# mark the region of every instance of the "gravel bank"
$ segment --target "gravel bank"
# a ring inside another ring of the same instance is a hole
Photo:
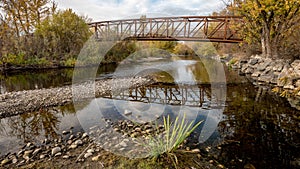
[[[72,103],[73,101],[72,89],[76,90],[78,98],[83,99],[93,99],[89,96],[94,96],[98,97],[107,93],[123,87],[129,87],[143,85],[148,84],[153,81],[149,78],[135,77],[137,78],[112,79],[97,81],[95,83],[91,82],[85,82],[85,83],[54,88],[22,91],[14,92],[7,93],[0,95],[0,118],[18,115],[23,113],[35,111],[47,107],[59,106]],[[87,93],[80,93],[83,89],[87,89],[95,88],[95,94]]]

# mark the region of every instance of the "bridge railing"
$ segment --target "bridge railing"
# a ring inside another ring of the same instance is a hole
[[[180,41],[205,41],[218,42],[235,43],[242,42],[242,38],[238,34],[238,30],[233,26],[242,22],[242,17],[236,16],[185,16],[183,17],[173,17],[151,18],[130,19],[124,20],[105,21],[99,22],[90,23],[90,26],[96,34],[96,38],[103,41],[111,39],[118,40],[134,39],[137,40],[164,40],[169,41],[173,40]]]

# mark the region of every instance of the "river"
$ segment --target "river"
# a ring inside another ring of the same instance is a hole
[[[226,92],[215,97],[212,86],[206,86],[211,80],[212,76],[216,76],[216,80],[221,78],[204,69],[212,66],[209,61],[177,60],[164,60],[132,64],[114,65],[101,66],[98,70],[96,78],[101,79],[136,75],[136,71],[144,74],[144,70],[151,70],[159,80],[163,79],[164,83],[160,83],[158,93],[170,91],[173,98],[169,100],[165,99],[151,98],[149,91],[153,91],[155,86],[144,86],[145,96],[137,102],[129,101],[130,97],[119,97],[129,95],[129,90],[122,93],[113,93],[113,97],[99,98],[87,103],[76,113],[73,105],[43,109],[37,112],[29,112],[24,115],[0,119],[0,151],[2,155],[12,151],[17,151],[19,147],[28,142],[42,142],[45,138],[54,140],[59,132],[73,128],[79,131],[90,127],[95,124],[86,125],[83,121],[92,117],[83,118],[82,114],[96,102],[106,107],[111,103],[114,97],[114,104],[119,105],[116,109],[108,110],[117,116],[129,107],[123,107],[130,102],[132,108],[139,109],[138,113],[143,109],[142,120],[146,122],[148,113],[159,112],[159,109],[173,112],[177,110],[175,100],[185,100],[184,110],[192,113],[205,112],[192,117],[206,119],[207,125],[215,125],[215,129],[203,140],[196,138],[200,149],[213,156],[229,168],[242,168],[246,165],[250,164],[258,168],[290,168],[298,165],[293,164],[300,159],[300,117],[299,110],[292,108],[286,100],[274,94],[264,86],[255,86],[244,77],[226,67],[224,74],[226,78],[225,90],[215,93]],[[72,83],[72,70],[67,69],[36,72],[24,71],[1,75],[0,93],[15,91],[63,86]],[[221,111],[221,118],[211,123],[208,115],[210,111]],[[177,95],[176,91],[186,88],[186,98]],[[221,97],[221,109],[214,105],[213,100],[217,98]],[[145,108],[149,103],[157,108],[149,110]],[[81,72],[88,72],[89,68],[81,68]],[[175,87],[169,84],[176,81]],[[135,117],[141,117],[142,114],[135,114]],[[222,104],[222,97],[225,97],[224,102]],[[190,93],[203,93],[198,95]],[[135,95],[137,100],[140,95]],[[158,113],[155,117],[162,115]],[[135,89],[136,92],[142,89]],[[205,128],[205,124],[200,127]],[[154,116],[150,114],[150,118]]]

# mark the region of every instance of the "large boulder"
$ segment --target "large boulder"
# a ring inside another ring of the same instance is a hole
[[[265,71],[265,70],[272,62],[272,60],[270,59],[265,59],[264,62],[263,62],[259,64],[258,63],[257,69],[260,71]]]

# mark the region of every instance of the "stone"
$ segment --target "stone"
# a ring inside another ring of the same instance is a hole
[[[72,140],[75,136],[74,135],[70,135],[69,140]]]
[[[24,150],[20,150],[17,154],[18,158],[19,157],[23,154]]]
[[[100,156],[98,155],[94,157],[93,156],[92,161],[98,161]]]
[[[125,117],[126,116],[128,116],[132,115],[132,112],[126,109],[124,112]]]
[[[153,129],[147,129],[146,132],[148,134],[152,133],[153,131]]]
[[[294,60],[294,61],[291,65],[295,70],[295,68],[298,69],[300,65],[300,60]]]
[[[256,169],[254,165],[248,163],[248,165],[247,163],[244,167],[244,169]]]
[[[268,75],[263,75],[265,76],[260,76],[258,79],[258,81],[268,83],[270,83],[272,79],[272,77]]]
[[[43,154],[41,155],[40,156],[40,157],[38,158],[43,159],[47,156]]]
[[[73,144],[69,147],[69,149],[73,149],[77,148],[77,145]]]
[[[55,157],[63,155],[61,154],[63,153],[59,152],[54,155]]]
[[[282,88],[287,89],[291,89],[292,90],[296,88],[292,85],[286,85]]]
[[[242,72],[245,72],[250,66],[248,64],[244,64],[241,69]]]
[[[74,144],[78,146],[78,145],[82,145],[83,144],[82,140],[79,139],[75,141]]]
[[[93,155],[92,153],[86,153],[85,155],[84,153],[84,158],[87,158]]]
[[[28,148],[32,145],[31,141],[30,143],[29,141],[26,146]]]
[[[83,139],[87,137],[89,135],[87,133],[83,133],[82,138]]]
[[[89,149],[88,148],[87,153],[94,153],[94,149]]]
[[[11,160],[9,159],[5,159],[1,161],[1,166],[5,165],[11,162]]]
[[[42,149],[40,148],[38,148],[33,151],[33,155],[37,154],[37,153],[41,152]]]
[[[65,159],[69,159],[69,156],[67,155],[65,155],[61,158]]]
[[[263,71],[262,75],[266,75],[274,73],[272,71],[272,66],[268,66],[265,70],[266,71]]]
[[[297,80],[295,83],[296,88],[297,87],[300,87],[300,80]]]
[[[261,71],[265,71],[265,70],[272,62],[272,60],[270,59],[265,59],[264,62],[260,63],[257,67],[258,70]]]
[[[194,153],[200,153],[200,150],[198,149],[197,149],[190,150]]]
[[[251,65],[254,65],[258,63],[259,59],[257,58],[252,58],[254,59],[251,59],[247,62]]]
[[[69,131],[62,131],[62,134],[65,135],[69,134],[71,132]]]
[[[27,150],[29,151],[25,151],[23,157],[23,158],[27,156],[28,157],[32,154],[33,150]]]
[[[253,74],[254,73],[254,69],[252,67],[248,67],[245,71],[244,73],[249,74]]]
[[[222,164],[218,164],[217,167],[222,169],[225,168]]]
[[[15,164],[18,162],[18,159],[14,158],[13,157],[12,163]]]
[[[138,128],[135,128],[136,133],[137,132],[141,132],[142,131],[141,128],[137,127]]]
[[[127,147],[127,144],[123,141],[120,143],[118,144],[123,147]]]
[[[51,150],[51,154],[54,155],[61,151],[61,148],[59,147],[55,147]]]
[[[68,144],[70,145],[70,143],[71,145],[73,141],[72,140],[68,140],[67,143]]]
[[[260,71],[257,71],[255,72],[250,76],[254,77],[258,77],[262,74],[261,73]]]

